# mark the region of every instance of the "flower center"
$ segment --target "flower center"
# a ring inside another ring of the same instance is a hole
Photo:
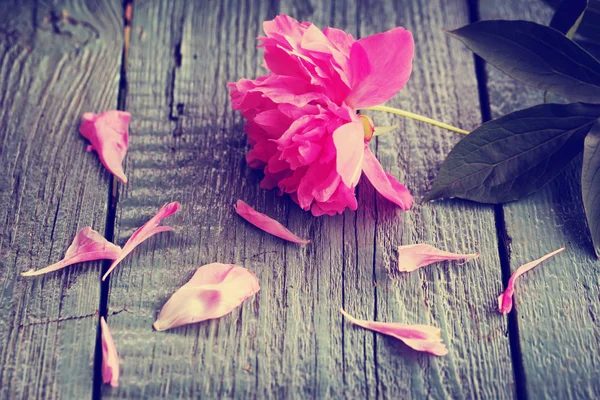
[[[364,138],[365,142],[369,142],[372,139],[374,131],[374,124],[371,118],[365,115],[359,114],[360,119],[363,125],[364,131]]]

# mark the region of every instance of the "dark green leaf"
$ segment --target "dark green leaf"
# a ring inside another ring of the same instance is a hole
[[[588,5],[588,0],[563,0],[558,6],[550,23],[550,27],[555,29],[561,32],[570,38],[572,38],[581,22]]]
[[[587,219],[593,242],[596,255],[600,259],[600,120],[596,120],[585,140],[584,145],[584,150],[582,174],[582,196]]]
[[[555,177],[582,149],[585,136],[594,122],[600,115],[600,105],[574,103],[570,104],[545,104],[512,113],[482,125],[464,138],[454,147],[444,162],[437,176],[431,191],[425,200],[450,197],[457,197],[485,203],[501,203],[517,200],[539,189]]]
[[[554,29],[528,21],[498,21],[481,21],[450,32],[473,51],[505,73],[531,86],[558,94],[573,100],[591,103],[600,103],[600,62],[573,41]]]
[[[582,36],[599,44],[600,44],[600,0],[590,0],[586,11],[579,27],[577,30],[577,34]],[[545,0],[553,7],[557,9],[561,2],[560,0]]]

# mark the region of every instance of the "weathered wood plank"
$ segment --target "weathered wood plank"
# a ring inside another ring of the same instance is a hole
[[[25,1],[1,2],[0,7],[0,154],[0,294],[0,398],[48,398],[78,399],[91,397],[98,307],[100,262],[88,263],[38,278],[21,278],[18,273],[39,268],[61,259],[77,231],[87,225],[103,233],[106,222],[107,197],[110,179],[95,155],[85,152],[86,144],[77,131],[81,112],[116,108],[121,54],[122,15],[120,1],[100,2],[90,1],[36,2]]]
[[[519,201],[504,205],[506,232],[508,236],[511,272],[522,265],[566,244],[567,251],[521,278],[517,285],[515,307],[526,387],[529,398],[598,398],[600,394],[600,340],[600,291],[598,283],[598,261],[594,258],[593,249],[586,225],[580,193],[580,176],[581,160],[579,159],[560,176],[539,192]],[[488,88],[492,113],[496,117],[543,102],[543,92],[526,87],[488,65]],[[522,19],[548,24],[554,11],[542,1],[502,1],[482,0],[480,7],[481,19]]]
[[[246,144],[241,116],[231,110],[225,85],[229,81],[261,75],[261,54],[254,49],[262,21],[282,13],[366,35],[402,24],[413,31],[418,44],[413,81],[394,103],[469,128],[479,123],[479,108],[471,55],[444,37],[440,28],[467,23],[467,4],[447,5],[441,1],[423,6],[417,0],[406,5],[409,10],[341,1],[319,2],[289,1],[271,3],[227,1],[212,4],[196,2],[136,2],[128,67],[128,110],[133,114],[131,147],[126,166],[131,181],[120,195],[116,235],[120,244],[163,203],[174,199],[181,202],[184,208],[168,222],[177,232],[152,238],[137,250],[111,275],[108,313],[126,308],[129,312],[108,317],[122,360],[122,377],[119,389],[104,388],[104,395],[119,397],[209,396],[230,398],[340,397],[357,398],[431,397],[494,395],[510,398],[514,389],[505,321],[500,317],[487,320],[502,284],[492,208],[457,202],[429,204],[403,214],[376,196],[369,183],[359,185],[360,210],[329,218],[313,218],[288,200],[258,189],[260,174],[249,170],[244,163]],[[227,317],[162,333],[152,332],[151,324],[163,303],[202,264],[216,261],[237,263],[251,269],[261,281],[261,292]],[[407,182],[419,199],[424,193],[443,156],[460,137],[409,121],[376,116],[377,123],[400,122],[402,134],[393,134],[374,143],[380,158],[391,173]],[[343,321],[337,309],[342,306],[359,317],[441,325],[451,353],[443,360],[409,351],[400,343],[355,328]],[[393,272],[396,245],[424,241],[461,252],[476,248],[484,254],[480,260],[464,266],[440,265],[403,277]],[[237,218],[230,205],[240,197],[286,224],[297,234],[311,238],[312,243],[302,248],[265,235]]]

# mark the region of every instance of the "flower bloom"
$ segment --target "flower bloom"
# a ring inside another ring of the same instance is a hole
[[[246,158],[250,167],[264,170],[265,175],[260,187],[268,189],[278,188],[281,194],[286,193],[305,210],[311,210],[314,216],[339,214],[347,207],[353,210],[357,208],[355,188],[363,172],[380,194],[404,209],[412,207],[412,197],[406,188],[385,172],[367,146],[372,137],[374,128],[369,118],[355,113],[358,109],[380,104],[390,99],[402,88],[410,76],[414,47],[411,33],[400,27],[358,40],[338,29],[328,28],[322,31],[311,23],[297,21],[285,15],[263,23],[264,36],[259,37],[264,53],[264,62],[270,73],[253,80],[245,79],[229,84],[233,109],[240,110],[246,121],[245,128],[251,148]]]

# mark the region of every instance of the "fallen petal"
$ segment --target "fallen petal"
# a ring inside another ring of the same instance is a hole
[[[132,250],[144,241],[157,233],[173,231],[173,228],[166,226],[158,226],[163,219],[175,213],[179,210],[180,205],[177,201],[163,205],[154,217],[153,217],[141,227],[136,230],[123,247],[121,252],[111,265],[102,278],[103,282],[112,271]]]
[[[101,161],[105,168],[118,178],[124,183],[128,182],[123,170],[122,162],[125,157],[128,147],[128,125],[131,117],[130,113],[122,111],[112,110],[100,114],[86,113],[82,116],[83,120],[79,128],[80,134],[92,143],[87,147],[87,151],[95,150],[98,154]]]
[[[264,214],[258,212],[246,203],[239,199],[234,206],[235,211],[244,219],[264,231],[278,237],[288,241],[300,244],[306,244],[310,242],[309,240],[302,239],[291,232],[280,223]]]
[[[376,332],[391,336],[402,341],[410,347],[418,351],[428,352],[438,356],[442,356],[447,355],[448,351],[441,338],[441,332],[439,328],[423,325],[413,325],[398,323],[390,323],[361,320],[356,319],[347,313],[342,309],[340,309],[341,313],[354,324]]]
[[[165,304],[161,310],[156,321],[153,326],[157,331],[161,331],[184,325],[222,317],[228,314],[245,300],[259,291],[260,287],[257,279],[252,272],[242,267],[229,264],[211,263],[198,268],[190,280],[173,294]]]
[[[120,375],[118,356],[114,342],[108,326],[103,316],[100,318],[101,330],[102,358],[102,375],[103,383],[108,383],[113,387],[118,387],[119,373]]]
[[[363,172],[377,191],[379,193],[384,197],[397,205],[403,210],[407,210],[411,208],[413,203],[413,198],[408,189],[389,174],[384,171],[382,166],[367,146],[365,145],[363,165]]]
[[[89,261],[104,259],[114,260],[118,257],[122,250],[119,246],[112,244],[101,235],[90,227],[86,227],[77,233],[72,243],[67,250],[63,259],[56,263],[39,270],[32,270],[22,273],[21,276],[36,276],[59,270],[73,264]]]
[[[504,314],[508,314],[512,309],[513,303],[512,298],[514,293],[515,283],[517,278],[538,265],[544,261],[565,250],[565,246],[542,257],[538,259],[523,265],[518,268],[517,269],[510,278],[505,292],[498,297],[498,304],[500,313]]]
[[[402,272],[410,272],[433,263],[437,262],[453,260],[463,260],[468,261],[476,258],[480,255],[478,253],[468,254],[458,254],[440,250],[426,244],[416,244],[412,245],[398,246],[398,269]]]

